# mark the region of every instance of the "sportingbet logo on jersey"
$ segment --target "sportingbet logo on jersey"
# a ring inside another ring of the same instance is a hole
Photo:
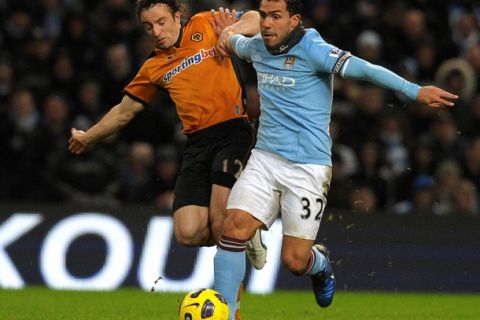
[[[199,64],[206,59],[214,57],[219,55],[214,47],[209,49],[204,49],[202,48],[199,52],[192,56],[186,58],[178,65],[166,73],[163,77],[164,84],[168,84],[172,78],[190,67],[190,66],[194,65]]]

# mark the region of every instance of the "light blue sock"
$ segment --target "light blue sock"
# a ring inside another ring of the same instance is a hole
[[[305,275],[313,275],[317,274],[322,271],[324,271],[327,266],[327,259],[324,254],[323,254],[313,247],[311,249],[313,262],[311,259],[310,264],[310,266],[305,273]]]
[[[215,276],[214,286],[215,290],[219,291],[226,299],[230,310],[230,320],[233,320],[235,316],[235,312],[237,297],[237,295],[240,285],[244,278],[246,265],[245,251],[228,251],[218,247],[214,260],[214,278]]]

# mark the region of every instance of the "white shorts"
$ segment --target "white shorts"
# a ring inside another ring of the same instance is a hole
[[[332,171],[331,167],[322,165],[294,163],[278,155],[258,149],[253,149],[246,167],[232,189],[226,209],[238,209],[246,211],[265,224],[268,229],[281,213],[283,228],[283,234],[302,239],[315,240],[320,226],[321,218],[327,202],[326,198],[330,185]]]

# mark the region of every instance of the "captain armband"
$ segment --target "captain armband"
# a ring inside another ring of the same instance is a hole
[[[345,63],[352,55],[350,52],[346,51],[343,52],[343,53],[338,59],[333,68],[332,73],[334,74],[338,74],[344,65]]]

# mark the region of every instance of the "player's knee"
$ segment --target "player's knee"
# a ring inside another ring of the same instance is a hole
[[[179,232],[176,232],[175,235],[177,241],[180,245],[188,247],[194,247],[202,245],[196,238],[189,235],[184,234]]]
[[[282,264],[294,274],[297,275],[302,275],[304,274],[307,267],[308,261],[308,259],[302,255],[295,252],[292,252],[288,254],[283,254],[281,258],[282,262]]]
[[[233,213],[228,214],[223,225],[223,234],[237,239],[249,239],[251,235],[255,228],[252,223],[250,216],[243,214],[239,214],[235,212],[231,212]]]
[[[183,246],[192,247],[196,247],[204,245],[208,241],[208,237],[204,236],[205,230],[201,230],[198,226],[185,225],[183,226],[178,226],[175,230],[175,237],[178,243]]]

